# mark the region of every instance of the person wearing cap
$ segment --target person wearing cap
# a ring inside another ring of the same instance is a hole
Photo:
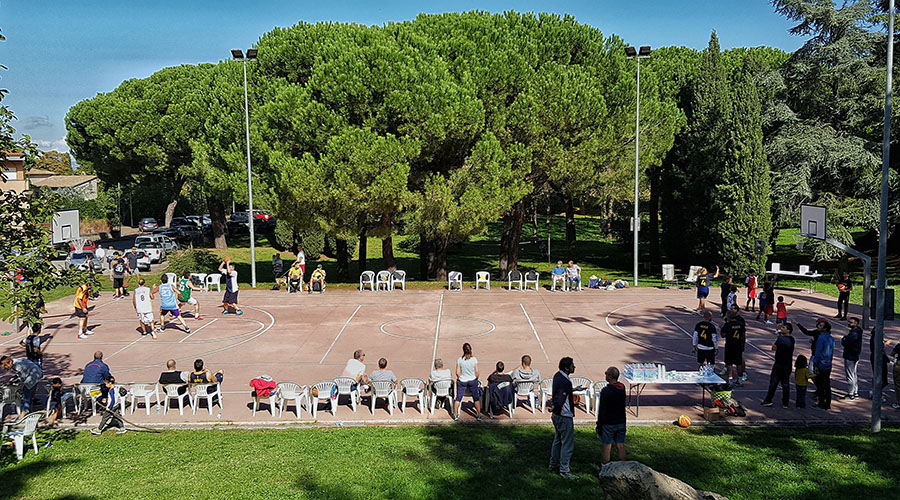
[[[309,293],[312,293],[313,289],[313,284],[317,282],[319,283],[321,292],[324,293],[326,273],[321,264],[318,264],[315,270],[312,272],[309,284]]]
[[[87,328],[89,311],[88,310],[88,303],[91,293],[90,294],[91,287],[90,283],[85,283],[78,287],[76,291],[74,303],[74,315],[79,318],[79,330],[78,339],[87,339],[89,336],[95,333]]]

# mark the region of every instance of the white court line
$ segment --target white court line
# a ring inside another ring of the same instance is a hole
[[[440,297],[439,312],[437,317],[434,342],[432,359],[431,362],[431,366],[434,366],[434,361],[436,357],[436,351],[438,343],[439,332],[442,310],[443,298],[444,294],[442,293]]]
[[[764,355],[774,360],[774,357],[768,352],[756,346],[747,339],[746,344],[752,347]],[[679,325],[674,322],[670,319],[667,316],[663,315],[664,318],[678,328],[683,332],[690,337],[694,337],[685,330]]]
[[[352,315],[348,319],[343,326],[318,364],[322,364],[345,329],[356,314],[361,309],[362,305],[360,304],[356,309]]]
[[[673,321],[667,316],[663,314],[663,318],[665,319],[684,333],[689,337],[693,338],[693,335],[684,329],[679,325]]]
[[[198,332],[204,328],[212,324],[218,320],[220,318],[214,318],[209,322],[194,330],[182,339],[178,341],[178,343],[182,343],[189,338],[189,337]]]
[[[533,323],[524,307],[522,303],[519,304],[529,323],[545,357],[547,362],[550,362],[549,356],[547,354],[540,338]]]
[[[108,358],[105,359],[110,359],[119,353],[123,351],[129,347],[140,341],[144,338],[148,336],[149,335],[141,335],[139,338],[131,342],[114,353],[106,357]]]

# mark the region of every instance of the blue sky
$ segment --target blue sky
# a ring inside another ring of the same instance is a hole
[[[723,48],[767,45],[793,52],[804,41],[787,33],[792,23],[775,13],[766,0],[669,0],[598,0],[545,2],[523,1],[444,1],[420,2],[387,0],[368,2],[320,1],[210,1],[198,0],[133,2],[126,0],[1,0],[0,5],[0,28],[8,40],[0,43],[0,63],[10,68],[0,72],[0,86],[11,92],[2,102],[13,110],[19,119],[13,124],[20,133],[28,133],[41,148],[66,150],[64,117],[68,109],[77,102],[111,90],[128,78],[143,78],[166,66],[214,62],[227,58],[231,48],[252,46],[262,34],[277,26],[290,26],[299,22],[335,21],[375,25],[412,19],[420,12],[433,13],[479,9],[498,13],[506,10],[565,13],[573,15],[578,22],[595,26],[606,35],[616,34],[633,45],[706,47],[711,30],[716,29]]]

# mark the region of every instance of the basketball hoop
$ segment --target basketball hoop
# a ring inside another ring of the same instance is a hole
[[[802,251],[804,247],[806,241],[807,235],[802,233],[793,233],[792,236],[795,246],[798,251]]]
[[[89,240],[85,238],[77,238],[69,241],[69,243],[75,252],[82,252],[87,244]]]

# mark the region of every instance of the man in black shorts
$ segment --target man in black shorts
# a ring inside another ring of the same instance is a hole
[[[705,311],[703,315],[703,321],[696,323],[693,334],[693,352],[697,353],[698,370],[703,364],[715,365],[715,357],[717,353],[718,339],[716,328],[711,321],[712,317],[710,311]]]
[[[124,288],[124,279],[128,273],[128,269],[123,259],[119,257],[119,253],[115,253],[114,259],[110,262],[110,275],[113,283],[114,293],[114,299],[120,299],[125,295]]]
[[[140,279],[140,272],[138,264],[138,251],[136,246],[133,246],[131,250],[125,254],[128,266],[129,282],[131,276],[136,276]],[[125,295],[128,295],[127,290],[127,284],[125,287]]]
[[[743,354],[746,340],[746,332],[745,327],[741,322],[736,319],[736,314],[730,310],[727,316],[728,321],[722,326],[721,332],[722,336],[725,340],[725,350],[724,359],[726,367],[726,373],[729,384],[741,386],[746,379],[744,368]],[[734,381],[732,382],[733,367],[736,367]]]

